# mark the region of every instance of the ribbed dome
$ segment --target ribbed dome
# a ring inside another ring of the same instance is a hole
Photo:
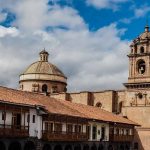
[[[20,81],[31,80],[39,80],[54,81],[66,83],[67,78],[65,76],[61,70],[56,67],[56,66],[49,62],[48,63],[48,59],[49,53],[44,50],[43,50],[39,53],[40,57],[40,60],[33,63],[20,75]]]
[[[44,61],[38,61],[34,63],[29,66],[23,73],[24,74],[42,74],[57,75],[62,76],[66,77],[65,76],[61,70],[60,70],[54,65],[48,62]]]

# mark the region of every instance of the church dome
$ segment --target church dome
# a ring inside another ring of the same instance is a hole
[[[63,72],[54,65],[52,63],[48,62],[48,58],[49,54],[47,51],[43,50],[39,53],[40,57],[40,60],[33,63],[28,67],[27,68],[20,76],[25,75],[31,74],[32,75],[34,74],[39,75],[37,74],[42,75],[42,73],[45,77],[44,78],[44,81],[47,74],[50,78],[46,78],[49,80],[53,80],[52,77],[53,76],[59,76],[65,78],[66,78]],[[35,76],[35,80],[37,77],[38,76]],[[57,78],[53,79],[56,80],[56,79]]]
[[[20,82],[19,80],[20,85],[20,89],[30,91],[40,91],[41,90],[43,85],[46,85],[49,90],[49,92],[54,91],[53,89],[55,89],[55,91],[62,92],[66,90],[67,80],[67,79],[64,74],[58,67],[53,64],[49,62],[48,63],[48,58],[49,54],[47,51],[43,50],[39,53],[40,57],[39,61],[37,61],[33,63],[28,67],[27,68],[20,76]],[[35,88],[39,87],[38,88],[38,89]],[[57,89],[59,90],[56,90]]]
[[[38,61],[33,63],[22,73],[25,74],[43,74],[56,75],[65,77],[65,76],[61,70],[56,67],[56,66],[51,63],[44,61]]]

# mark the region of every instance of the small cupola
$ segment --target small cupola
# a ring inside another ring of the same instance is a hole
[[[147,24],[145,27],[145,32],[149,32],[149,26]]]
[[[43,50],[39,53],[40,57],[40,61],[47,62],[48,62],[48,58],[49,54],[46,50],[45,52],[45,49]]]

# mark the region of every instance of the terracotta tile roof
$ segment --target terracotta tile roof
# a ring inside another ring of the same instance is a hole
[[[94,120],[92,119],[99,120],[109,122],[122,123],[129,124],[140,125],[128,119],[122,117],[118,115],[116,115],[110,112],[104,110],[97,107],[89,106],[81,104],[68,102],[69,101],[62,101],[61,99],[61,103],[65,103],[65,105],[66,105],[77,110],[81,113],[85,115],[88,118]]]
[[[84,105],[82,104],[78,104],[66,101],[56,99],[46,96],[39,94],[37,94],[30,92],[21,91],[13,89],[2,87],[0,87],[0,102],[1,102],[25,105],[33,106],[37,105],[45,108],[49,113],[53,113],[62,115],[66,115],[80,117],[95,120],[110,122],[122,123],[127,124],[138,125],[136,123],[124,118],[111,113],[96,107]]]

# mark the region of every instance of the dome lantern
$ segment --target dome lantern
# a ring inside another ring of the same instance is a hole
[[[46,50],[45,52],[45,49],[43,50],[39,53],[40,57],[40,61],[48,62],[48,58],[49,54]]]
[[[145,32],[149,32],[149,28],[148,23],[145,27]]]

